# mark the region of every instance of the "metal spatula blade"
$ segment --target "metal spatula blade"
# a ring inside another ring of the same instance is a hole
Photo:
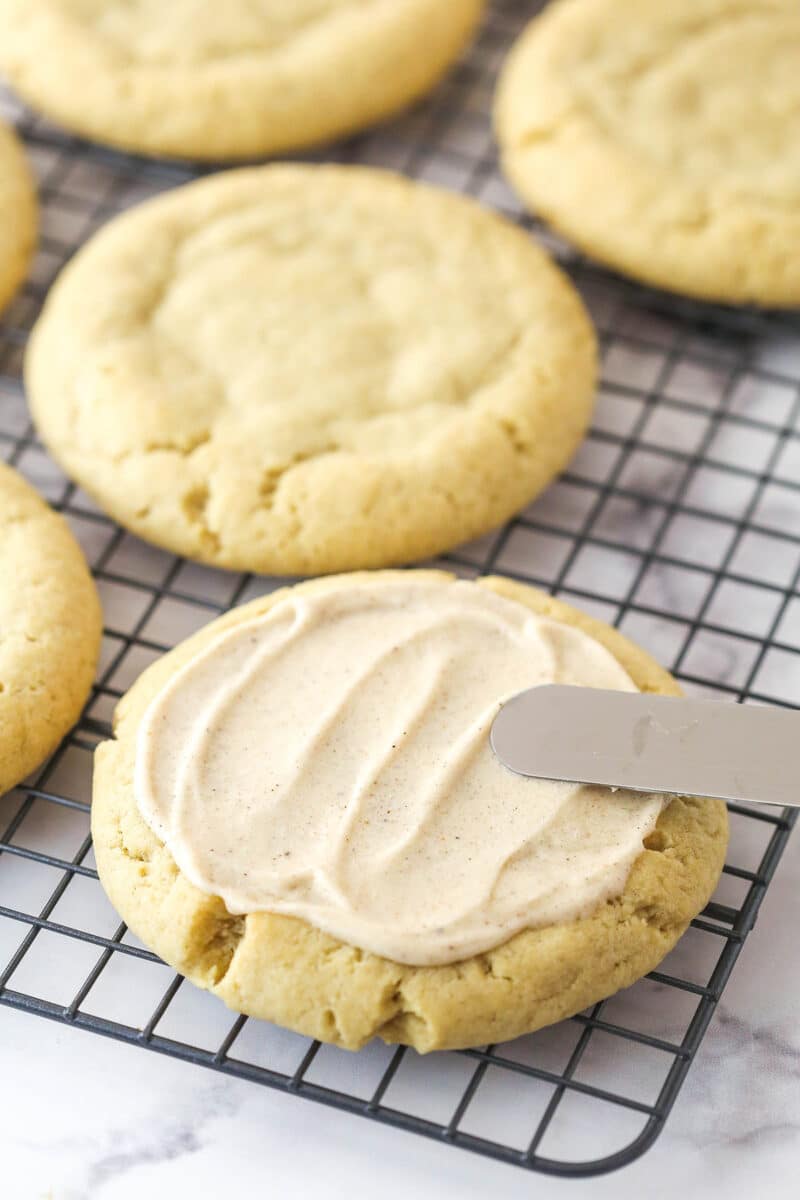
[[[800,762],[800,711],[549,684],[522,692],[504,704],[493,724],[490,740],[495,754],[511,771],[528,776],[623,788],[636,791],[699,796],[776,805],[800,807],[800,785],[796,779]]]

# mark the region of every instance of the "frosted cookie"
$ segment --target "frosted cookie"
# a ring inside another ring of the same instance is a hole
[[[493,755],[487,736],[501,700],[535,683],[559,682],[675,694],[678,686],[650,658],[615,631],[531,588],[495,578],[465,583],[442,573],[416,571],[341,576],[284,589],[226,614],[150,667],[118,706],[114,740],[101,744],[96,756],[92,825],[99,875],[110,898],[134,932],[174,967],[239,1011],[354,1049],[375,1036],[427,1050],[504,1041],[569,1015],[631,983],[657,965],[708,900],[722,868],[727,838],[727,811],[721,802],[653,796],[530,779],[509,772]]]
[[[530,25],[512,51],[502,74],[496,105],[496,123],[505,170],[522,197],[556,229],[596,259],[639,280],[688,295],[727,302],[790,306],[800,302],[800,154],[796,115],[800,105],[800,9],[795,0],[693,0],[643,4],[636,0],[558,0]]]
[[[26,377],[35,422],[55,457],[110,514],[138,535],[177,553],[229,568],[284,574],[311,574],[403,562],[431,555],[496,526],[532,499],[570,458],[590,419],[595,366],[594,332],[571,284],[526,234],[473,202],[378,170],[283,165],[228,172],[175,190],[115,219],[78,253],[53,287],[27,352]]]
[[[36,243],[37,206],[34,186],[22,148],[12,130],[0,121],[0,311],[4,308],[25,276]]]
[[[476,29],[485,0],[233,0],[175,0],[133,4],[123,0],[0,0],[0,69],[29,104],[75,132],[110,145],[147,154],[206,159],[238,159],[273,154],[347,134],[393,114],[430,90],[460,54]]]
[[[16,472],[0,463],[0,795],[12,787],[43,761],[78,718],[92,683],[101,637],[101,612],[96,590],[80,549],[63,518],[56,514]]]

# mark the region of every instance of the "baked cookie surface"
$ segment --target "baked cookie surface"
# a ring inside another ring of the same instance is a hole
[[[255,157],[309,145],[362,128],[398,111],[431,89],[467,44],[481,16],[485,0],[267,0],[168,0],[136,0],[0,0],[0,68],[24,99],[66,127],[95,140],[141,153],[200,159],[230,159]]]
[[[228,568],[283,574],[311,574],[412,561],[480,535],[528,503],[568,461],[585,431],[591,412],[595,367],[594,333],[573,286],[525,233],[471,201],[370,168],[280,165],[227,172],[173,191],[114,220],[82,249],[54,286],[30,342],[25,374],[34,418],[53,455],[110,514],[138,535],[180,554]]]
[[[800,10],[794,0],[677,0],[643,5],[636,0],[558,0],[533,20],[513,49],[501,76],[495,113],[505,172],[524,200],[551,225],[590,256],[644,282],[699,298],[770,305],[796,305],[800,300],[800,262],[794,250],[800,236],[800,151],[796,134],[800,92]]]
[[[178,869],[170,853],[140,815],[134,788],[137,735],[152,699],[219,634],[268,611],[287,594],[284,589],[227,614],[150,667],[122,701],[116,713],[115,739],[100,746],[96,756],[92,824],[98,867],[105,891],[135,933],[181,973],[222,998],[231,1008],[354,1049],[375,1036],[415,1046],[419,1051],[477,1045],[505,1040],[559,1020],[628,985],[657,965],[710,897],[722,867],[727,841],[726,806],[713,800],[675,799],[664,809],[622,892],[585,918],[519,932],[497,948],[459,962],[433,966],[402,965],[344,943],[296,917],[261,912],[232,916],[219,897],[197,889]],[[583,630],[613,654],[640,690],[675,695],[678,686],[654,661],[612,629],[530,587],[490,577],[481,584],[541,615]],[[307,592],[332,586],[335,581],[319,580],[297,586]],[[427,571],[424,576],[448,585],[453,577]]]
[[[0,795],[9,789],[36,767],[51,752],[78,717],[91,685],[99,649],[102,624],[99,600],[82,553],[63,518],[56,514],[14,470],[0,463]]]
[[[24,277],[36,243],[37,205],[33,181],[21,146],[12,130],[0,120],[0,311],[5,307]]]

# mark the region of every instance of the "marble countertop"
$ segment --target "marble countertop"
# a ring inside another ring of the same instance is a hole
[[[0,1038],[3,1086],[0,1091],[3,1200],[125,1200],[192,1196],[204,1200],[221,1194],[344,1197],[375,1194],[389,1200],[434,1196],[439,1200],[483,1200],[492,1192],[510,1200],[529,1196],[627,1200],[722,1196],[729,1200],[762,1195],[777,1200],[797,1196],[797,1165],[800,1160],[800,954],[796,933],[800,920],[800,837],[792,839],[664,1134],[645,1156],[620,1172],[583,1181],[564,1181],[528,1173],[304,1101],[8,1009],[0,1009]]]
[[[533,1174],[290,1096],[0,1005],[0,1200],[177,1200],[232,1196],[471,1200],[489,1196],[616,1200],[797,1198],[800,1151],[800,889],[800,832],[790,843],[662,1136],[640,1160],[614,1174],[575,1182]],[[639,292],[590,270],[577,274],[604,346],[603,377],[593,429],[565,474],[507,530],[460,550],[452,564],[468,576],[487,568],[528,578],[621,628],[701,694],[751,697],[800,706],[800,341],[795,328],[744,317],[740,325]],[[65,139],[0,91],[0,111],[25,133],[30,161],[42,184],[44,241],[28,287],[4,317],[0,355],[0,458],[7,457],[67,514],[98,576],[108,627],[100,688],[88,715],[93,723],[109,721],[115,695],[125,690],[161,645],[177,643],[236,597],[249,600],[266,586],[181,563],[114,531],[67,482],[31,438],[20,381],[22,348],[41,299],[64,260],[111,211],[128,207],[189,176],[188,168],[143,163]],[[533,7],[529,0],[493,0],[484,33],[467,61],[424,107],[338,151],[349,161],[399,169],[423,180],[465,192],[513,217],[521,210],[493,165],[489,105],[498,63]],[[111,939],[118,923],[80,851],[88,830],[85,812],[34,802],[14,838],[40,859],[1,855],[0,904],[29,915],[41,912],[61,874],[40,856],[85,863],[51,911],[66,927]],[[172,979],[167,968],[117,953],[85,996],[85,1011],[141,1030]],[[69,1005],[102,950],[45,930],[10,976],[10,989]],[[165,1034],[208,1047],[219,1045],[232,1017],[195,989],[183,984],[167,1016]],[[685,1028],[679,994],[664,995],[649,980],[609,1002],[609,1012],[643,1021],[657,1036],[680,1038]],[[415,1099],[450,1101],[463,1085],[459,1056],[408,1057],[423,1079]],[[89,800],[88,748],[75,743],[58,759],[47,786],[77,802]],[[598,1156],[629,1144],[625,1110],[606,1105],[602,1120],[592,1107],[582,1130]],[[510,1076],[513,1085],[482,1114],[496,1140],[505,1141],[522,1100],[525,1076]],[[730,862],[754,870],[762,851],[754,829],[736,829]],[[609,1087],[633,1065],[629,1045],[617,1039],[617,1050],[594,1064]],[[709,979],[691,933],[675,951],[686,978]],[[262,1025],[253,1034],[288,1062],[301,1040]],[[647,1101],[664,1080],[664,1064],[625,1081]],[[0,919],[0,968],[14,953],[24,926]],[[742,901],[742,882],[727,874],[716,898],[735,907]],[[380,1047],[363,1052],[350,1074],[380,1067]],[[315,1059],[315,1069],[349,1069],[344,1051]],[[1,830],[20,801],[0,797]],[[569,262],[564,245],[540,229],[545,245]]]

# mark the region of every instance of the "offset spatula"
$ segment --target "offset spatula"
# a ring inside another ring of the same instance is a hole
[[[510,770],[527,776],[623,788],[636,791],[684,795],[800,807],[800,711],[549,684],[521,692],[504,704],[493,723],[490,740],[495,754]]]

